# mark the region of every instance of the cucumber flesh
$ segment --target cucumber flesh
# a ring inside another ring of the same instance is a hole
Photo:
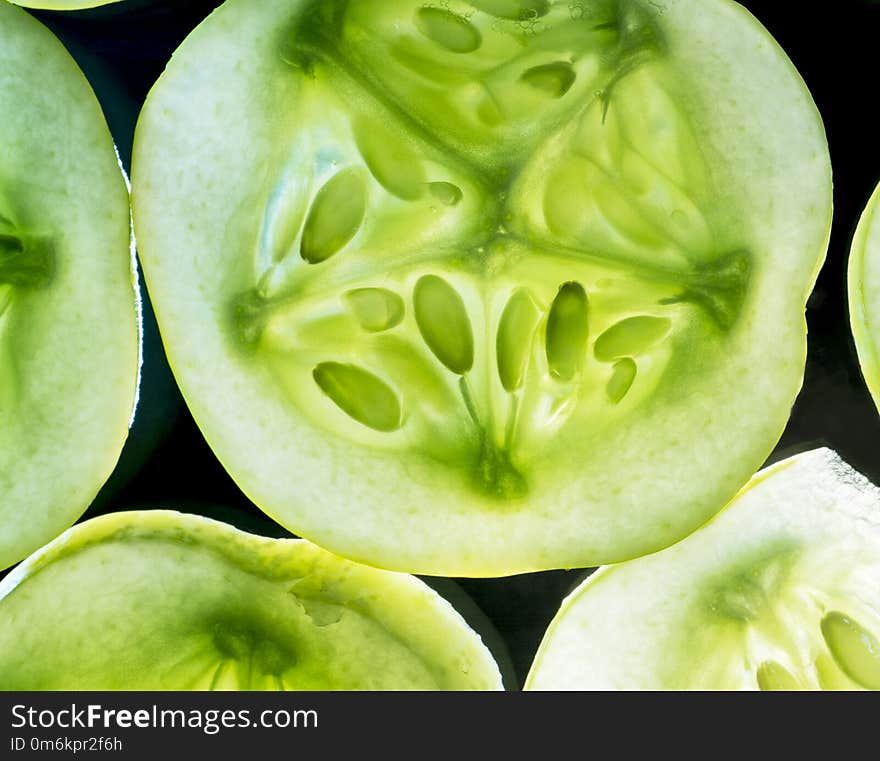
[[[478,637],[447,602],[415,577],[363,567],[332,555],[303,540],[269,539],[247,534],[212,520],[164,510],[111,514],[77,525],[15,569],[0,585],[0,690],[260,690],[501,689],[498,667]]]
[[[83,513],[113,470],[126,439],[134,408],[139,372],[139,314],[133,265],[129,198],[126,185],[101,108],[80,70],[54,35],[24,11],[5,2],[0,3],[0,146],[4,155],[0,172],[0,569],[13,564],[58,535]]]

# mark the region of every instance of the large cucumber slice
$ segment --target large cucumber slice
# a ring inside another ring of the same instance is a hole
[[[869,200],[856,229],[852,244],[848,270],[848,286],[851,326],[863,375],[876,405],[880,407],[880,340],[880,216],[877,212],[880,205],[880,183]]]
[[[265,539],[208,519],[167,511],[115,513],[77,525],[17,568],[0,585],[0,690],[87,689],[500,689],[501,679],[497,666],[476,634],[444,599],[414,577],[360,566],[327,553],[303,540]]]
[[[621,560],[667,546],[706,522],[761,465],[779,438],[802,380],[805,352],[804,304],[825,251],[831,214],[830,167],[822,124],[803,82],[767,32],[740,6],[721,0],[540,2],[228,0],[185,41],[149,97],[137,130],[133,166],[135,220],[146,277],[173,369],[197,421],[217,455],[250,498],[289,529],[346,556],[390,568],[445,575],[493,575]]]
[[[11,565],[59,534],[81,515],[112,471],[126,439],[136,392],[139,337],[130,241],[131,230],[128,192],[102,112],[87,82],[59,41],[25,11],[0,1],[0,283],[0,569]]]
[[[704,527],[675,546],[648,557],[600,569],[566,599],[543,640],[526,684],[529,689],[880,689],[880,491],[828,449],[819,449],[792,457],[760,472],[727,508]]]

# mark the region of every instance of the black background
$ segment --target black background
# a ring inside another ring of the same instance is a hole
[[[862,380],[849,326],[846,292],[846,263],[853,230],[880,174],[880,147],[875,111],[880,71],[875,58],[880,26],[880,3],[856,0],[811,4],[758,0],[743,3],[767,28],[787,53],[809,86],[825,122],[835,175],[835,217],[827,260],[808,305],[809,351],[804,387],[772,460],[821,443],[835,448],[850,464],[880,482],[880,460],[875,443],[880,441],[880,419]],[[116,472],[83,519],[116,509],[167,507],[209,515],[273,537],[287,535],[247,500],[214,457],[184,405],[167,366],[149,304],[145,303],[145,361],[141,400],[135,424]],[[127,170],[134,127],[141,104],[180,41],[220,2],[209,0],[128,0],[100,9],[73,13],[31,12],[59,36],[83,68],[100,98]],[[541,637],[565,594],[585,575],[585,571],[556,571],[499,579],[457,580],[488,617],[508,650],[519,684],[523,681]],[[486,623],[476,625],[486,633]]]

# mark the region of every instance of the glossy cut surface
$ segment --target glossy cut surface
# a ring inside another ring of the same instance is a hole
[[[622,560],[667,546],[705,522],[746,482],[776,444],[801,383],[806,349],[804,304],[824,255],[831,215],[830,167],[822,125],[805,85],[766,31],[740,6],[719,0],[548,2],[299,2],[228,0],[186,39],[147,101],[136,135],[133,210],[146,277],[172,366],[191,410],[212,448],[247,496],[283,525],[340,554],[388,568],[436,574],[487,576]]]

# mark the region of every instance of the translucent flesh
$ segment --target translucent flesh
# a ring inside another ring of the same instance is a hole
[[[546,3],[450,3],[442,8],[415,2],[298,3],[230,0],[190,37],[153,91],[138,128],[134,165],[134,213],[146,274],[172,364],[191,409],[218,455],[251,499],[289,528],[348,556],[393,568],[440,574],[489,575],[623,559],[667,545],[702,523],[736,492],[774,446],[801,382],[805,349],[803,306],[824,252],[830,216],[830,176],[822,123],[792,66],[753,19],[732,4],[675,2],[662,14],[640,2]],[[346,388],[322,382],[327,365],[348,367]],[[334,216],[324,200],[345,187]]]
[[[113,469],[128,432],[138,374],[138,329],[130,245],[130,216],[126,186],[101,109],[84,78],[59,41],[26,12],[0,2],[0,145],[3,157],[0,167],[0,569],[11,565],[62,532],[84,511]]]
[[[567,599],[548,630],[534,662],[527,684],[530,689],[695,689],[828,690],[880,689],[880,491],[828,450],[816,450],[792,457],[758,474],[747,488],[706,526],[673,547],[652,556],[601,569]]]
[[[24,563],[0,584],[0,690],[164,689],[325,690],[388,689],[500,689],[499,670],[476,634],[441,597],[413,577],[376,570],[345,561],[301,540],[271,540],[248,535],[211,520],[164,511],[117,513],[80,524]]]

